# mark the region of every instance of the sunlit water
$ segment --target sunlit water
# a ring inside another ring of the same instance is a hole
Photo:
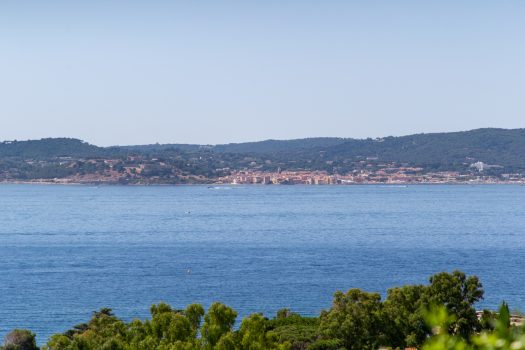
[[[124,187],[0,185],[0,338],[12,328],[29,328],[36,332],[41,344],[51,334],[88,320],[93,310],[109,306],[125,320],[147,317],[150,304],[165,301],[180,309],[193,301],[207,305],[216,300],[229,304],[243,316],[252,312],[263,312],[270,317],[280,308],[287,307],[306,315],[313,315],[330,306],[333,291],[356,287],[385,294],[388,288],[404,284],[425,283],[429,275],[444,270],[460,269],[480,277],[486,290],[486,298],[478,307],[494,308],[504,299],[514,308],[525,310],[525,187],[511,186],[242,186],[209,188],[205,186]]]

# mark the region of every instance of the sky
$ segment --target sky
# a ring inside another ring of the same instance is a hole
[[[525,1],[445,0],[411,1],[270,0],[250,1],[195,0],[191,1],[42,0],[1,0],[0,5],[0,140],[21,140],[48,137],[74,137],[102,146],[120,144],[181,143],[213,144],[261,140],[329,136],[362,138],[430,132],[457,131],[486,127],[525,128]]]

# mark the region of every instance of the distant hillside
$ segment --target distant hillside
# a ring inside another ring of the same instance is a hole
[[[270,153],[317,149],[322,149],[344,143],[348,139],[338,138],[311,138],[287,140],[268,140],[253,142],[212,145],[182,144],[156,144],[146,145],[118,146],[119,149],[132,152],[144,152],[148,153],[155,152],[160,152],[168,150],[176,150],[190,152],[197,152],[203,150],[209,150],[214,152],[227,153]]]
[[[323,149],[342,144],[349,139],[339,138],[333,138],[326,137],[322,138],[311,138],[288,140],[268,140],[256,142],[234,143],[213,146],[213,150],[217,152],[230,153],[268,153],[287,152],[317,149]]]
[[[505,167],[505,171],[525,171],[525,129],[478,129],[462,132],[420,134],[376,139],[313,138],[290,140],[269,140],[257,142],[237,143],[219,145],[161,144],[129,146],[98,147],[76,139],[62,138],[0,143],[0,158],[38,159],[62,157],[121,157],[132,154],[142,155],[147,158],[178,158],[182,164],[189,164],[188,160],[199,158],[203,167],[212,171],[219,168],[241,169],[260,165],[269,170],[279,167],[285,169],[334,170],[346,172],[360,167],[363,160],[377,164],[391,162],[420,166],[428,170],[451,170],[466,169],[472,163],[479,161],[492,165],[499,165]]]
[[[349,140],[344,143],[326,149],[325,158],[349,158],[361,156],[370,157],[376,157],[380,160],[402,162],[424,166],[430,166],[436,168],[441,168],[473,161],[482,161],[486,163],[509,167],[525,169],[525,129],[478,129],[473,131],[444,133],[421,134],[399,137],[387,137],[382,139],[354,140]]]
[[[141,145],[119,146],[115,146],[112,148],[126,152],[133,153],[143,153],[150,154],[158,152],[162,152],[170,150],[175,150],[187,152],[194,152],[210,147],[193,144],[150,144],[148,145]]]
[[[69,138],[45,138],[47,139],[23,141],[5,141],[0,144],[0,158],[13,157],[27,159],[39,159],[55,157],[85,157],[104,156],[108,151],[108,149],[103,148],[92,145],[77,139]]]

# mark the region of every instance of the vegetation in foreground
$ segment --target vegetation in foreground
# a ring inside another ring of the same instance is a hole
[[[384,301],[379,294],[353,289],[346,292],[336,292],[331,308],[322,312],[318,317],[304,317],[285,309],[279,311],[274,319],[269,319],[260,314],[253,314],[243,319],[239,327],[234,329],[237,314],[232,308],[220,303],[213,303],[207,311],[200,304],[193,304],[182,310],[176,310],[164,303],[151,306],[151,319],[125,322],[116,317],[109,308],[94,312],[90,322],[77,325],[64,333],[53,335],[42,349],[55,350],[87,350],[94,349],[123,350],[191,350],[195,349],[212,350],[258,350],[269,349],[304,350],[361,350],[387,348],[400,349],[410,347],[428,350],[456,350],[525,349],[525,328],[511,325],[509,308],[504,302],[498,314],[485,310],[479,318],[473,305],[483,297],[483,288],[477,277],[456,271],[452,273],[440,273],[430,277],[428,285],[410,285],[390,289]],[[35,335],[27,330],[14,330],[5,337],[3,350],[37,350]]]

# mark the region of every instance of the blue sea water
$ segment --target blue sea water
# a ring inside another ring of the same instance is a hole
[[[405,284],[426,283],[430,274],[457,269],[480,276],[486,292],[478,308],[494,308],[505,299],[513,308],[525,310],[525,187],[515,186],[239,186],[228,187],[186,186],[133,187],[119,186],[75,186],[0,185],[0,337],[13,328],[29,328],[37,333],[39,342],[44,343],[51,333],[61,332],[89,319],[91,311],[110,306],[123,319],[145,318],[152,303],[165,301],[180,309],[193,301],[207,305],[216,300],[229,304],[243,316],[253,312],[263,312],[270,317],[283,306],[306,315],[313,315],[330,306],[333,291],[360,288],[385,294],[388,288]]]

